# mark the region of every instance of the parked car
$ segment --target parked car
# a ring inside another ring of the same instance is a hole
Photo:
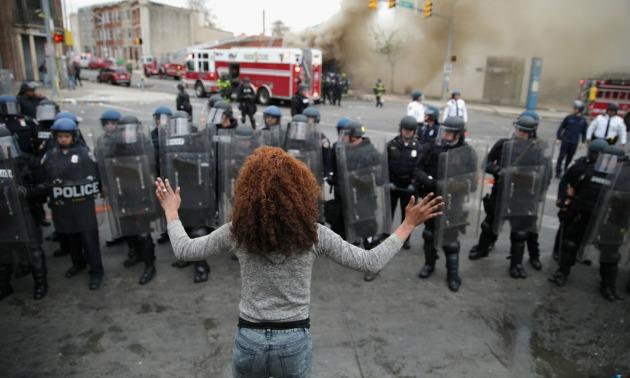
[[[100,69],[99,73],[97,77],[97,82],[102,83],[116,84],[120,85],[124,85],[129,87],[131,83],[131,79],[129,73],[126,68],[122,67],[109,67]]]
[[[89,65],[89,69],[97,70],[98,69],[114,67],[115,66],[115,62],[113,60],[109,59],[98,58],[94,58],[90,61]]]
[[[165,78],[172,77],[176,80],[180,80],[181,77],[183,77],[185,68],[183,64],[173,63],[166,63],[161,66],[159,74],[161,79]]]

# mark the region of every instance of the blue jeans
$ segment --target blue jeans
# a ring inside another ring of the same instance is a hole
[[[233,349],[233,378],[262,377],[286,378],[293,377],[298,378],[310,376],[312,351],[312,341],[309,329],[299,328],[284,330],[274,330],[239,328],[237,332]]]

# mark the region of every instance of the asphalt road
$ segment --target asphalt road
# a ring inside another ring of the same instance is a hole
[[[423,264],[421,228],[414,233],[409,251],[402,250],[371,284],[363,281],[361,273],[349,271],[324,258],[317,261],[313,275],[311,313],[314,340],[313,377],[603,377],[630,373],[630,302],[606,303],[597,292],[598,279],[597,266],[576,265],[567,288],[557,289],[546,281],[556,267],[550,255],[557,224],[554,205],[557,182],[554,178],[548,192],[540,239],[544,269],[538,273],[526,265],[529,275],[527,280],[512,280],[508,275],[509,234],[504,230],[490,258],[472,263],[466,256],[476,241],[477,230],[472,225],[461,239],[461,273],[464,283],[459,293],[451,293],[446,287],[442,253],[433,277],[422,281],[415,276]],[[50,294],[40,303],[31,299],[31,279],[25,278],[14,281],[15,294],[0,303],[0,371],[4,377],[97,377],[114,376],[137,377],[231,377],[231,349],[238,313],[239,267],[227,254],[208,258],[212,272],[208,283],[194,284],[192,268],[178,269],[169,266],[174,260],[169,244],[156,247],[158,276],[147,287],[136,284],[143,267],[122,268],[127,249],[123,246],[104,247],[109,234],[106,223],[100,227],[105,280],[100,290],[91,293],[87,288],[87,275],[65,280],[63,273],[70,265],[69,257],[52,258],[57,245],[47,240],[45,247],[49,266]],[[359,119],[366,125],[368,137],[384,141],[396,134],[406,103],[386,101],[384,109],[375,109],[370,102],[346,101],[341,107],[321,106],[323,131],[332,139],[335,134],[334,125],[342,115]],[[134,101],[64,105],[63,109],[80,113],[83,133],[99,135],[98,117],[107,108],[114,108],[150,124],[152,110],[159,105],[174,105],[176,89],[172,80],[147,79],[153,90],[174,94],[170,104],[143,101],[141,95]],[[482,149],[511,133],[513,118],[471,111],[467,137]],[[538,133],[541,138],[553,138],[557,121],[543,120]],[[195,121],[203,117],[204,100],[193,99]],[[628,268],[620,270],[620,291],[628,278]],[[288,121],[289,108],[283,107],[284,122]]]

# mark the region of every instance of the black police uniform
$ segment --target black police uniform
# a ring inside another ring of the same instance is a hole
[[[560,176],[563,169],[563,160],[564,162],[564,170],[567,170],[577,149],[580,139],[583,141],[586,139],[586,134],[588,126],[586,119],[580,114],[571,114],[564,118],[557,131],[556,138],[562,141],[556,167],[556,176]]]
[[[304,96],[301,92],[298,92],[292,97],[291,102],[291,116],[293,117],[294,115],[301,114],[307,108],[309,104],[308,102],[308,98]]]
[[[190,119],[192,120],[193,114],[192,112],[193,110],[192,106],[190,102],[190,98],[187,92],[185,91],[180,91],[177,96],[176,99],[176,109],[188,113]]]
[[[241,112],[241,122],[245,123],[247,117],[249,118],[252,128],[256,129],[256,124],[254,116],[257,110],[256,104],[255,103],[256,95],[254,87],[248,83],[242,83],[237,90],[237,100],[239,103],[239,109]]]
[[[391,208],[392,218],[395,213],[397,203],[400,201],[401,217],[401,223],[405,216],[405,208],[415,190],[414,183],[414,168],[418,165],[420,158],[420,151],[421,145],[415,136],[407,143],[402,136],[398,135],[387,143],[389,174],[390,181],[393,185],[390,192]]]
[[[73,267],[66,273],[66,277],[71,277],[88,265],[90,277],[100,282],[103,272],[99,241],[98,225],[95,210],[94,197],[100,190],[97,165],[94,158],[87,148],[76,143],[69,148],[54,147],[45,154],[42,160],[50,189],[49,194],[49,203],[55,227],[62,249],[69,252],[72,260]]]
[[[491,189],[491,193],[486,195],[482,200],[486,216],[481,225],[481,232],[478,243],[470,252],[470,259],[476,259],[482,257],[486,257],[496,241],[498,237],[493,231],[493,227],[498,197],[498,187],[495,183]],[[531,264],[539,263],[540,250],[538,240],[538,233],[521,231],[513,223],[510,237],[512,244],[512,249],[519,250],[517,253],[522,259],[522,253],[520,250],[521,242],[526,242]],[[499,180],[500,166],[504,144],[511,139],[506,138],[502,138],[492,147],[488,155],[486,164],[485,171],[494,177],[496,184]],[[538,156],[527,156],[526,159],[538,159]],[[530,218],[529,222],[533,221]]]

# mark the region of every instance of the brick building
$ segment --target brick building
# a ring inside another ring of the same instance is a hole
[[[0,13],[3,22],[0,23],[0,69],[6,69],[12,71],[16,81],[40,79],[38,69],[45,60],[45,51],[46,37],[41,0],[2,0],[0,4]],[[56,32],[63,32],[62,9],[61,0],[49,0],[54,27]],[[61,46],[57,45],[57,57],[61,52]]]

